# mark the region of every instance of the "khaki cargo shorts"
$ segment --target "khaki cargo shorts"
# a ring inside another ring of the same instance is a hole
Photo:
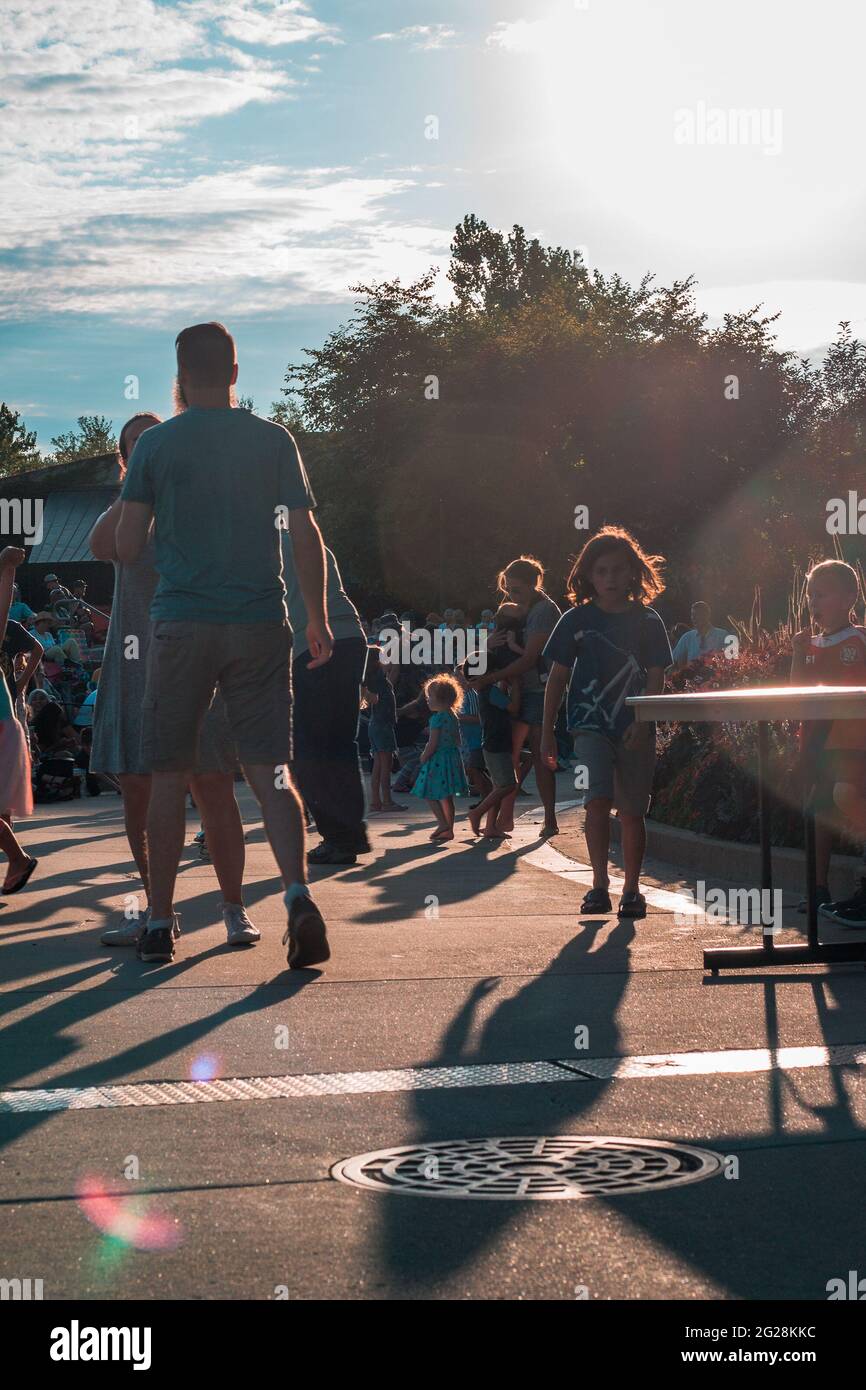
[[[142,748],[153,771],[190,771],[196,766],[202,725],[218,688],[224,702],[229,727],[241,765],[279,766],[291,761],[291,634],[287,623],[224,624],[183,621],[159,621],[154,624],[149,650],[143,713]]]
[[[623,747],[621,743],[615,744],[600,734],[589,732],[577,732],[574,736],[574,755],[578,764],[577,773],[582,765],[587,769],[587,785],[584,791],[584,804],[596,799],[611,800],[620,812],[627,815],[645,816],[649,808],[656,760],[655,727],[651,726],[646,746],[634,750]]]

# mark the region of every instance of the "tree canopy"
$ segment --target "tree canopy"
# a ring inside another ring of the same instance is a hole
[[[116,448],[117,442],[113,432],[113,422],[104,417],[83,415],[77,418],[77,428],[51,439],[52,453],[51,462],[58,464],[113,452]]]
[[[483,606],[490,601],[498,568],[521,552],[535,553],[547,567],[549,591],[559,597],[570,559],[597,526],[614,521],[634,531],[646,549],[669,556],[669,602],[708,598],[720,611],[748,601],[757,580],[776,588],[784,611],[793,563],[833,551],[825,525],[827,500],[855,487],[866,399],[866,349],[844,324],[820,366],[776,347],[775,322],[759,305],[729,314],[714,328],[697,309],[691,276],[660,287],[649,274],[637,285],[586,268],[579,253],[543,246],[517,226],[505,235],[471,214],[456,228],[447,275],[452,298],[442,301],[433,270],[407,286],[398,280],[352,287],[358,301],[352,318],[287,371],[284,395],[320,502],[321,526],[363,604]],[[862,555],[862,538],[842,541],[848,559]],[[577,507],[588,508],[589,530],[575,530]]]
[[[38,467],[41,460],[36,445],[36,431],[28,431],[18,412],[4,402],[0,402],[0,478]]]

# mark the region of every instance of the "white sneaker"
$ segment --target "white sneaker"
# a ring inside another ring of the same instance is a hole
[[[124,919],[121,926],[107,929],[100,937],[100,943],[109,946],[135,946],[146,926],[149,915],[149,908],[145,913],[135,918]]]
[[[260,939],[260,933],[248,917],[245,908],[241,905],[223,904],[223,916],[227,933],[227,942],[229,946],[239,946],[256,944]]]

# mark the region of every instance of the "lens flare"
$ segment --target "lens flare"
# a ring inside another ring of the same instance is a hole
[[[211,1081],[220,1075],[220,1059],[217,1055],[204,1053],[195,1058],[190,1067],[190,1079],[194,1081]]]
[[[182,1240],[182,1229],[175,1220],[156,1211],[148,1210],[149,1200],[145,1195],[124,1196],[108,1192],[102,1178],[86,1174],[77,1184],[77,1203],[84,1216],[106,1236],[124,1246],[142,1251],[164,1251],[176,1248]]]

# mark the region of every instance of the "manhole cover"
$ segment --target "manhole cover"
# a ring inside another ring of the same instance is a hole
[[[709,1178],[721,1171],[722,1157],[710,1151],[663,1141],[609,1137],[563,1135],[550,1137],[514,1137],[451,1141],[387,1149],[342,1160],[333,1167],[332,1176],[347,1184],[408,1195],[496,1200],[548,1200],[620,1195],[663,1189]]]

